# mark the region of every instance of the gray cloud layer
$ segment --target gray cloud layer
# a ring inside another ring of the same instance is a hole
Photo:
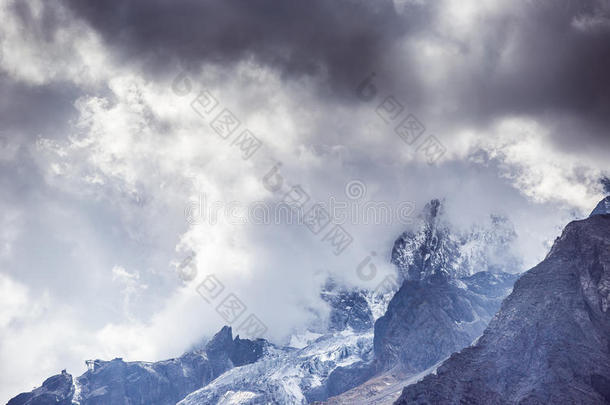
[[[288,79],[305,75],[322,76],[322,86],[333,89],[333,95],[343,95],[352,103],[354,86],[371,71],[385,72],[390,88],[404,89],[404,99],[417,101],[420,111],[442,98],[450,97],[455,104],[450,121],[485,124],[498,117],[514,114],[525,114],[555,122],[553,133],[561,145],[580,148],[588,141],[608,146],[607,125],[610,119],[610,55],[608,48],[610,41],[609,7],[606,0],[563,1],[523,0],[504,5],[501,12],[491,13],[471,27],[476,33],[468,39],[454,37],[436,27],[443,10],[440,2],[408,2],[399,14],[391,0],[373,2],[356,0],[291,2],[231,0],[221,2],[184,0],[176,2],[153,1],[68,2],[75,13],[92,25],[126,63],[137,61],[156,73],[169,69],[171,63],[180,60],[189,66],[204,64],[227,64],[249,59],[276,68]],[[433,40],[457,50],[452,60],[447,60],[450,81],[441,82],[437,88],[425,88],[412,71],[420,56],[413,48],[398,55],[393,48],[397,42],[406,38]]]
[[[98,30],[109,44],[118,48],[120,57],[126,59],[136,58],[143,60],[152,71],[167,69],[169,63],[177,59],[190,66],[203,63],[226,64],[250,58],[259,63],[277,68],[286,77],[325,74],[329,85],[336,89],[352,89],[361,77],[387,59],[387,49],[401,36],[418,27],[423,8],[413,8],[418,13],[408,18],[402,18],[395,13],[393,2],[389,0],[373,2],[358,0],[324,1],[320,0],[279,2],[267,0],[191,1],[154,1],[69,2],[75,12]]]
[[[178,63],[193,69],[206,65],[225,66],[247,60],[276,69],[287,81],[305,76],[316,78],[323,102],[337,98],[348,103],[358,102],[353,90],[373,70],[386,81],[386,85],[422,114],[447,103],[433,118],[446,133],[460,126],[486,126],[502,116],[519,115],[534,117],[552,128],[552,135],[559,147],[588,151],[610,147],[610,136],[607,130],[610,119],[610,53],[610,7],[607,0],[559,1],[521,0],[504,4],[475,22],[466,37],[447,32],[439,22],[443,15],[445,3],[407,1],[399,11],[391,0],[369,1],[356,0],[292,2],[230,0],[221,2],[181,0],[83,2],[74,0],[66,2],[73,13],[99,32],[120,63],[137,66],[155,77],[173,75]],[[50,1],[43,7],[41,16],[35,19],[25,1],[14,4],[14,13],[32,37],[42,41],[51,41],[57,28],[66,23]],[[416,47],[397,48],[398,43],[428,41],[451,50],[451,56],[442,60],[445,78],[426,84],[426,66],[421,66],[423,49]],[[40,104],[52,88],[35,95],[4,82],[4,91]],[[9,111],[19,103],[13,103],[7,111],[11,117],[5,125],[19,119],[19,113]],[[29,127],[48,120],[27,117]],[[56,111],[60,105],[53,104],[47,111]]]

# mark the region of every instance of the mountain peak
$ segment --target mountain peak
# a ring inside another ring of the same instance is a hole
[[[433,199],[428,203],[427,203],[424,210],[426,214],[426,216],[431,219],[436,218],[440,213],[441,205],[442,205],[440,200],[438,199]]]
[[[520,267],[520,261],[511,254],[510,246],[516,235],[512,224],[508,218],[492,213],[487,221],[471,225],[471,229],[461,230],[452,225],[445,212],[445,200],[433,199],[424,208],[415,227],[406,231],[395,240],[391,255],[391,262],[396,265],[402,278],[409,280],[417,280],[443,278],[457,278],[471,275],[483,270],[507,272],[513,272]]]
[[[596,207],[591,213],[589,217],[591,217],[595,215],[603,215],[610,214],[610,196],[608,196],[601,200]]]

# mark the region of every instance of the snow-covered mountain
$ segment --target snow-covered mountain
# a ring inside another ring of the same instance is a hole
[[[419,217],[417,229],[404,232],[394,243],[391,260],[397,267],[402,278],[406,280],[423,280],[439,274],[446,278],[458,278],[468,276],[482,271],[515,273],[521,269],[521,261],[511,253],[510,246],[517,236],[511,222],[506,217],[491,215],[487,224],[475,224],[467,232],[454,229],[444,214],[444,205],[436,198],[426,205]]]
[[[373,374],[360,373],[372,359],[372,332],[355,332],[351,330],[343,331],[323,336],[302,349],[287,348],[271,350],[258,362],[230,370],[203,388],[189,395],[178,404],[185,405],[227,403],[252,404],[306,404],[314,400],[338,394],[363,382]]]
[[[375,293],[366,290],[346,288],[329,279],[321,292],[321,298],[329,304],[330,310],[327,323],[322,330],[318,327],[294,335],[291,340],[292,345],[281,348],[269,348],[261,360],[247,366],[235,368],[228,371],[208,385],[186,397],[179,405],[226,403],[251,404],[305,404],[339,394],[364,382],[373,375],[373,330],[374,320],[370,302],[384,298],[371,296]]]
[[[388,403],[396,399],[407,381],[415,381],[450,354],[467,346],[478,337],[511,289],[516,276],[502,271],[517,272],[520,262],[506,252],[515,235],[509,220],[492,216],[488,224],[474,227],[468,232],[455,232],[443,214],[443,206],[439,200],[433,200],[425,208],[416,229],[404,233],[396,241],[392,250],[392,259],[403,282],[401,289],[380,295],[374,291],[345,287],[329,279],[319,296],[329,305],[329,314],[293,335],[288,345],[279,347],[261,339],[253,341],[232,336],[231,328],[225,327],[207,344],[178,358],[155,363],[96,360],[90,363],[90,370],[73,381],[66,372],[58,380],[71,382],[52,399],[88,405],[133,404],[159,405],[232,404],[304,404],[331,399],[329,403],[353,403],[352,399],[342,399],[342,395],[365,395],[357,389],[376,391],[380,385],[387,388],[378,403]],[[44,405],[49,397],[41,394],[50,390],[35,391],[15,397],[8,405]]]

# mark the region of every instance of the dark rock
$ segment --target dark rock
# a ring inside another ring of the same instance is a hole
[[[189,393],[199,388],[205,383],[213,378],[215,374],[211,365],[204,353],[188,353],[179,358],[154,363],[138,362],[125,362],[120,359],[109,361],[98,361],[95,370],[90,370],[77,379],[81,391],[78,399],[81,405],[140,404],[174,404]]]
[[[610,214],[610,196],[607,197],[599,202],[595,209],[591,212],[590,216]]]
[[[232,328],[228,326],[224,326],[210,341],[205,348],[208,357],[218,369],[214,375],[218,375],[230,368],[252,363],[259,359],[263,355],[267,342],[263,339],[258,339],[253,341],[248,339],[240,339],[238,335],[234,340],[232,334]]]
[[[408,280],[422,280],[432,276],[443,277],[452,277],[453,263],[459,255],[457,242],[451,238],[449,229],[442,219],[441,202],[436,199],[428,203],[420,217],[420,228],[416,231],[405,231],[394,243],[391,256],[391,262],[396,265],[402,277]]]
[[[6,405],[71,405],[74,392],[72,376],[64,371],[60,374],[56,375],[49,378],[43,382],[42,386],[29,393],[23,393],[10,400]]]
[[[263,339],[257,339],[253,341],[248,339],[240,339],[238,335],[234,340],[232,349],[230,353],[230,359],[235,367],[253,363],[263,356],[265,347],[267,346],[267,342]]]
[[[306,396],[308,403],[323,401],[330,397],[343,393],[365,382],[375,374],[375,369],[372,363],[360,361],[348,366],[340,366],[335,368],[328,376],[321,385],[306,392]]]
[[[219,330],[205,347],[205,352],[211,364],[212,370],[212,374],[216,376],[233,367],[233,365],[230,359],[230,355],[233,350],[233,344],[232,329],[228,326],[224,326],[220,331]]]

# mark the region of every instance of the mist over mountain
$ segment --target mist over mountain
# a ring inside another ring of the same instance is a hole
[[[231,327],[224,327],[209,341],[177,358],[158,362],[126,362],[121,359],[87,361],[89,370],[76,379],[66,372],[53,378],[63,381],[52,394],[46,382],[40,389],[15,397],[8,405],[41,405],[47,400],[74,400],[82,405],[107,404],[127,402],[165,405],[177,402],[182,405],[222,403],[249,404],[265,403],[300,404],[330,400],[337,401],[341,394],[380,378],[391,378],[396,387],[387,397],[393,400],[397,398],[401,383],[431,367],[454,352],[467,346],[479,336],[497,309],[503,297],[509,293],[518,275],[500,271],[519,263],[512,257],[498,266],[498,246],[507,247],[515,236],[507,220],[492,215],[489,225],[474,226],[469,234],[454,234],[443,213],[443,204],[436,199],[428,203],[421,212],[417,230],[403,233],[394,243],[391,257],[403,286],[393,291],[360,289],[341,285],[336,280],[328,279],[319,294],[330,310],[320,314],[313,322],[294,334],[287,346],[276,346],[263,339],[253,340],[233,338]]]
[[[457,231],[444,213],[445,205],[435,198],[425,206],[418,219],[415,231],[406,231],[396,241],[393,248],[391,260],[397,267],[402,278],[408,280],[422,280],[435,276],[443,278],[457,278],[474,274],[480,271],[517,273],[521,271],[521,260],[511,252],[511,245],[517,237],[512,223],[505,217],[491,214],[487,223],[473,225],[468,231]]]

